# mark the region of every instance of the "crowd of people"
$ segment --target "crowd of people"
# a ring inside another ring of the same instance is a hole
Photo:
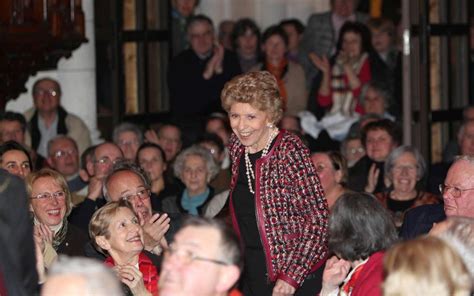
[[[396,48],[396,28],[388,18],[371,18],[355,10],[355,0],[331,0],[331,12],[311,15],[306,27],[296,19],[286,19],[261,31],[255,21],[249,18],[223,22],[217,35],[210,17],[194,14],[197,0],[174,0],[173,5],[173,56],[168,73],[172,120],[160,123],[156,129],[126,122],[117,125],[107,141],[92,145],[88,128],[82,120],[61,106],[61,85],[51,77],[37,80],[32,89],[34,107],[23,114],[7,111],[0,114],[0,240],[0,295],[87,295],[276,295],[470,295],[474,290],[474,135],[473,107],[467,107],[457,140],[447,147],[445,162],[429,165],[415,147],[401,144],[401,131],[396,120],[400,115],[400,55]]]

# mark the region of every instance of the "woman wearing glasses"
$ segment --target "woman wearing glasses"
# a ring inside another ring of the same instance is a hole
[[[410,146],[400,146],[392,151],[386,159],[384,167],[384,174],[388,179],[391,184],[389,191],[376,194],[377,199],[389,210],[394,218],[395,223],[397,227],[401,227],[405,213],[408,209],[427,204],[435,204],[440,203],[440,198],[430,193],[426,192],[421,189],[420,182],[423,178],[426,166],[424,159],[417,149]]]
[[[123,284],[127,295],[158,295],[158,261],[156,257],[148,252],[144,251],[143,231],[138,218],[127,201],[123,200],[119,202],[111,202],[106,205],[95,212],[91,220],[89,227],[89,234],[96,249],[107,256],[105,264],[115,269],[116,273]]]
[[[40,171],[32,173],[27,177],[26,182],[30,203],[30,210],[32,214],[34,223],[34,237],[37,253],[37,257],[40,257],[38,268],[40,275],[40,280],[45,268],[49,268],[56,259],[59,253],[71,256],[84,256],[83,250],[84,246],[89,240],[86,233],[68,222],[67,218],[71,210],[72,205],[71,200],[71,195],[66,182],[63,176],[57,172],[50,169],[41,169]]]

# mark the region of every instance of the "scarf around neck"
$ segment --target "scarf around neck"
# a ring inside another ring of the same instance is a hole
[[[192,215],[196,216],[199,215],[198,208],[199,207],[205,203],[208,198],[210,191],[208,187],[203,193],[195,196],[190,197],[187,189],[184,190],[182,196],[181,202],[181,206]]]

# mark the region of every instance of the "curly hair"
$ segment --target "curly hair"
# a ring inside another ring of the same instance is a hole
[[[211,180],[218,174],[220,169],[213,157],[211,153],[206,149],[198,145],[194,145],[182,151],[177,157],[175,161],[173,166],[174,172],[176,177],[181,178],[184,168],[185,163],[188,156],[198,156],[202,158],[206,164],[208,174],[208,178],[207,183]]]
[[[223,109],[228,112],[230,111],[232,105],[236,103],[247,103],[251,105],[255,108],[261,111],[267,112],[274,123],[277,123],[281,118],[283,113],[282,104],[282,100],[277,82],[274,76],[267,71],[256,71],[239,75],[235,77],[230,81],[226,83],[221,93],[221,100]]]

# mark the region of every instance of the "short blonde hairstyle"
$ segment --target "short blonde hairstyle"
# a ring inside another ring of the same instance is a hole
[[[30,173],[26,178],[26,186],[28,197],[32,197],[31,196],[33,191],[33,185],[38,179],[43,178],[50,178],[57,184],[58,184],[65,193],[66,197],[65,201],[66,203],[66,214],[64,218],[65,219],[67,218],[72,210],[73,205],[72,203],[71,194],[66,181],[64,177],[58,172],[54,170],[48,168],[44,168],[38,171]],[[31,205],[31,199],[29,198],[30,203]]]
[[[386,253],[384,260],[385,279],[383,285],[384,296],[412,295],[415,296],[420,295],[459,296],[463,295],[467,296],[470,294],[471,284],[470,276],[466,267],[457,253],[450,248],[448,244],[436,237],[427,236],[410,241],[407,241],[396,245]]]
[[[274,76],[267,71],[255,71],[237,76],[225,84],[224,88],[221,93],[221,100],[223,109],[228,112],[230,111],[232,105],[236,103],[247,103],[259,110],[267,113],[275,125],[281,118],[283,113],[282,102],[277,82]]]
[[[136,216],[135,212],[133,210],[132,206],[126,200],[121,200],[117,202],[110,202],[105,205],[96,211],[93,215],[90,221],[89,226],[89,234],[92,243],[95,248],[100,252],[108,256],[108,252],[99,246],[96,241],[96,237],[100,236],[104,236],[106,239],[110,239],[110,233],[109,229],[111,220],[117,213],[120,208],[128,208]]]

